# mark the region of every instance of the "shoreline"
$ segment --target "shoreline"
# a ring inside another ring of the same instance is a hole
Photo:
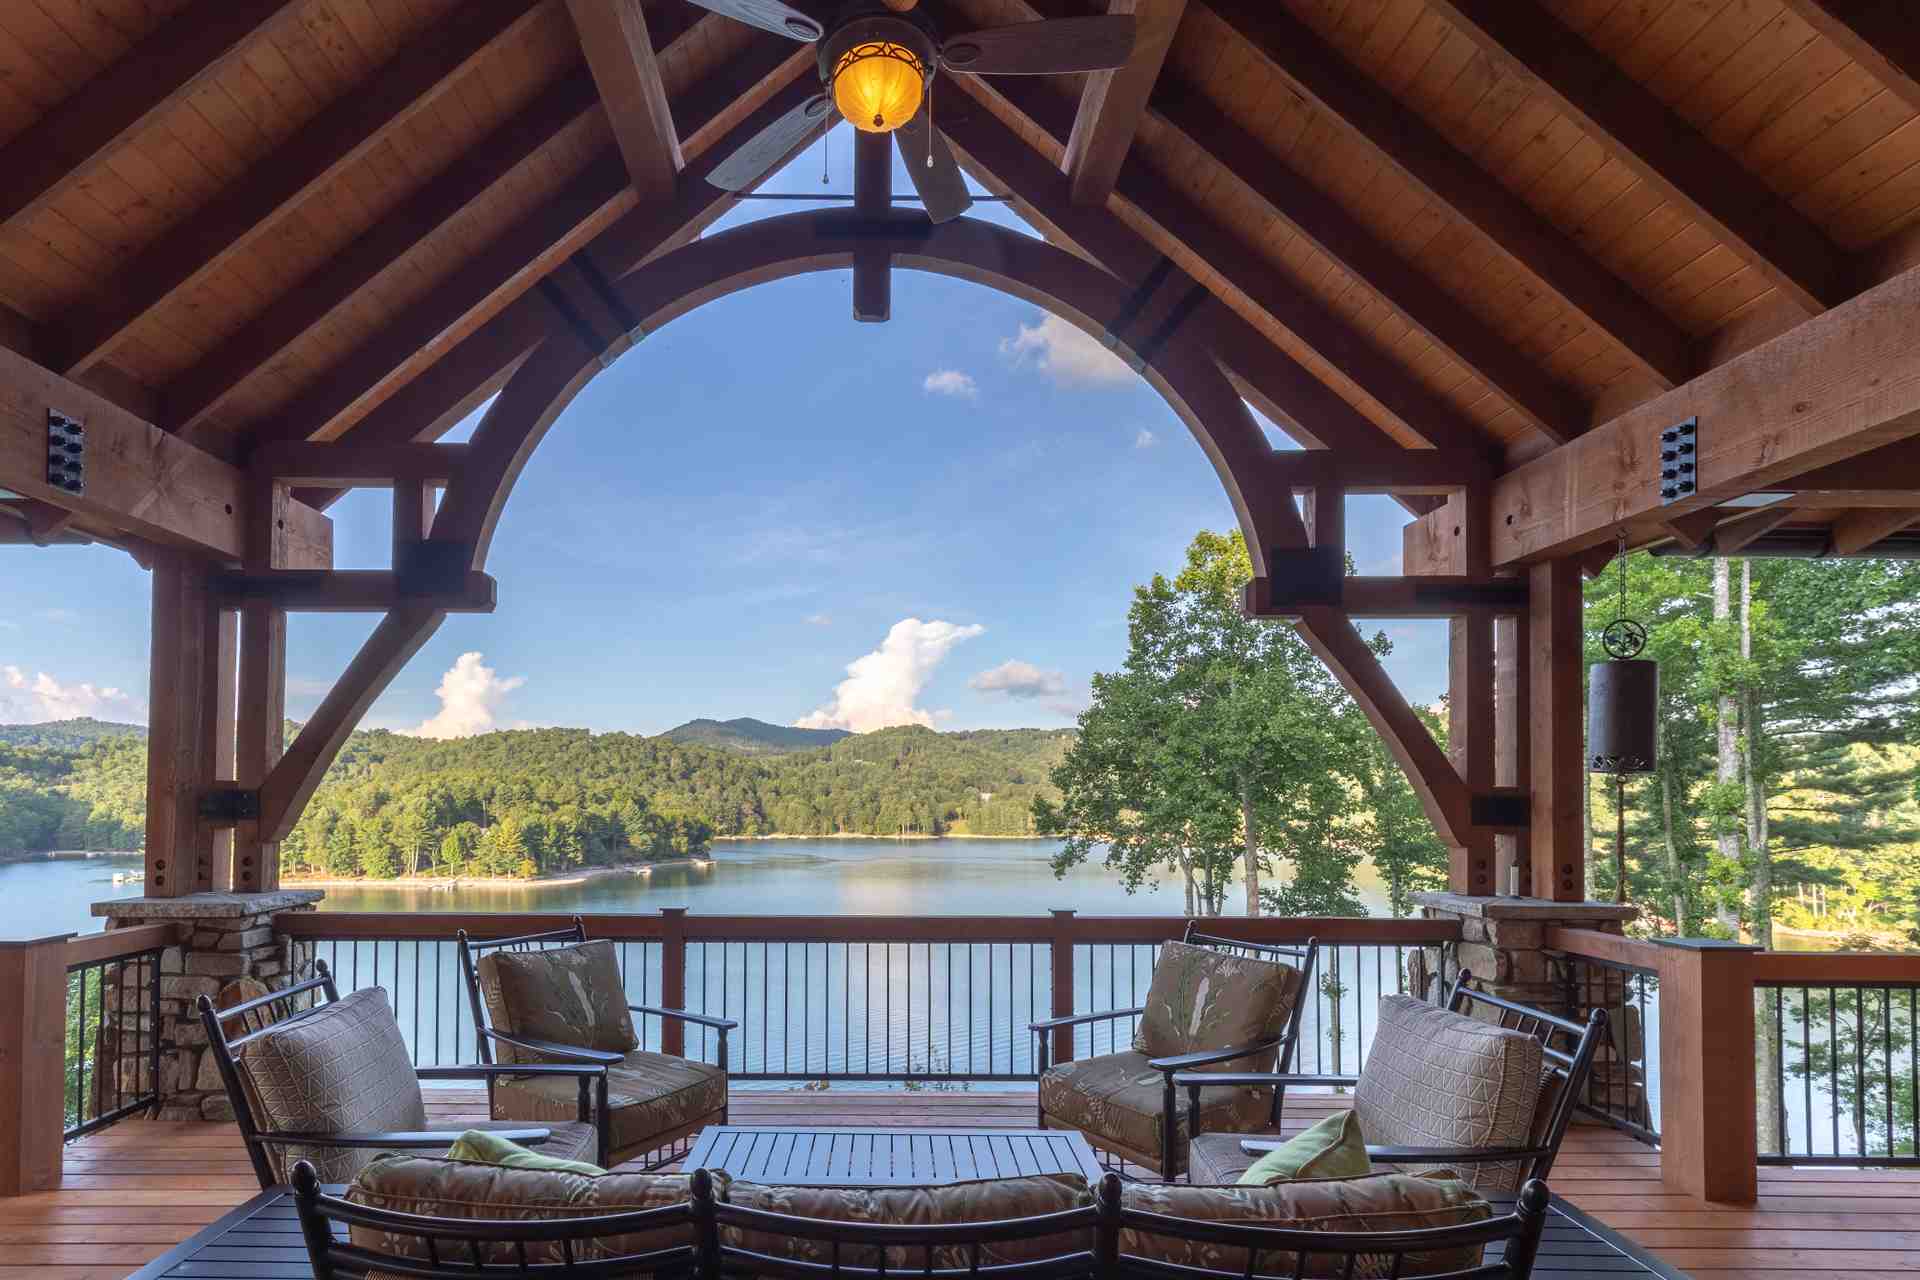
[[[556,875],[546,875],[529,878],[472,876],[440,877],[423,876],[382,879],[327,877],[282,877],[282,888],[392,888],[425,891],[551,887],[576,885],[599,879],[644,876],[657,866],[686,864],[697,865],[712,859],[677,858],[658,862],[621,864],[617,866],[588,868]]]

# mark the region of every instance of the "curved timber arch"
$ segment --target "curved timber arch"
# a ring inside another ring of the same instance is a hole
[[[427,560],[441,571],[483,572],[501,512],[525,464],[555,420],[587,382],[652,331],[714,299],[771,281],[854,266],[856,257],[985,284],[1059,316],[1111,347],[1161,394],[1207,454],[1236,512],[1258,579],[1275,575],[1274,554],[1325,542],[1330,518],[1338,550],[1339,496],[1320,494],[1320,537],[1312,538],[1294,499],[1294,474],[1271,446],[1214,356],[1216,328],[1227,313],[1198,287],[1178,299],[1157,298],[1160,281],[1152,277],[1136,287],[1052,244],[974,218],[937,225],[902,220],[898,232],[878,231],[846,210],[773,217],[687,244],[608,282],[582,254],[540,285],[551,307],[547,333],[519,363],[486,412],[432,521]],[[1384,674],[1343,611],[1317,607],[1300,612],[1301,633],[1351,692],[1401,763],[1443,839],[1462,850],[1472,841],[1469,788]],[[285,838],[353,724],[446,616],[417,604],[392,611],[261,787],[263,839]]]

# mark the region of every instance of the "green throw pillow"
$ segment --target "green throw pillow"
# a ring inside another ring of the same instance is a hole
[[[461,1161],[490,1164],[511,1168],[566,1172],[589,1175],[601,1175],[607,1171],[589,1163],[544,1155],[520,1146],[494,1133],[483,1130],[471,1129],[461,1134],[447,1153],[447,1158]]]
[[[1372,1170],[1355,1112],[1347,1111],[1329,1116],[1259,1159],[1237,1179],[1240,1185],[1263,1186],[1298,1180],[1352,1178],[1370,1174]]]

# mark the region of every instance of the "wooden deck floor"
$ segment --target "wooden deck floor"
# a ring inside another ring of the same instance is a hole
[[[1770,1280],[1889,1280],[1920,1275],[1920,1171],[1763,1170],[1761,1200],[1753,1207],[1718,1206],[1666,1193],[1660,1181],[1659,1155],[1608,1129],[1581,1127],[1570,1136],[1551,1181],[1558,1193],[1683,1271],[1716,1280],[1752,1277]],[[65,1181],[60,1191],[0,1201],[0,1280],[118,1280],[258,1190],[232,1125],[127,1121],[68,1148]],[[1031,1093],[741,1092],[734,1095],[731,1118],[736,1123],[773,1123],[1023,1127],[1032,1124]],[[435,1091],[429,1095],[435,1116],[449,1119],[482,1113],[481,1096],[471,1091]],[[1329,1097],[1289,1099],[1289,1128],[1305,1125],[1339,1103]]]

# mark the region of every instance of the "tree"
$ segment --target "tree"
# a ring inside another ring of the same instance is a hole
[[[1414,892],[1446,888],[1449,863],[1448,850],[1434,829],[1402,768],[1376,733],[1367,736],[1368,753],[1358,780],[1362,809],[1355,823],[1357,839],[1387,884],[1390,910],[1397,918],[1412,914]],[[1444,749],[1446,736],[1443,722],[1429,710],[1415,709]]]
[[[1129,648],[1122,671],[1094,676],[1092,706],[1080,718],[1080,735],[1051,777],[1063,797],[1057,805],[1042,796],[1033,803],[1036,830],[1065,837],[1054,867],[1060,875],[1104,845],[1106,863],[1131,891],[1166,871],[1183,877],[1191,914],[1218,915],[1236,866],[1241,871],[1249,915],[1265,907],[1295,913],[1360,914],[1350,875],[1360,855],[1339,839],[1337,829],[1365,760],[1356,709],[1291,629],[1241,615],[1241,590],[1251,578],[1251,563],[1240,535],[1203,532],[1191,543],[1181,573],[1136,588],[1129,612]],[[1291,863],[1295,874],[1287,884],[1265,889],[1261,880],[1271,858]]]

